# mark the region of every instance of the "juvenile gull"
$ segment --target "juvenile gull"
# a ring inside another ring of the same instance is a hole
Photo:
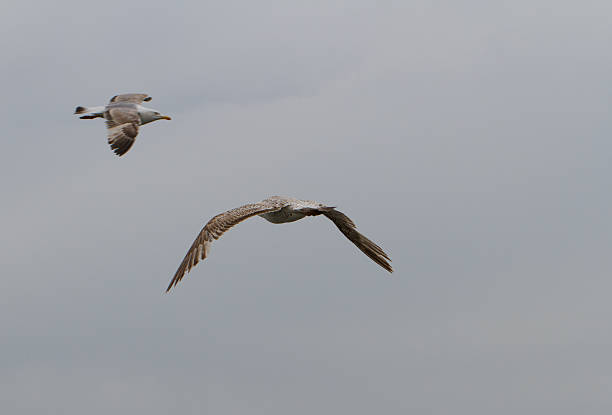
[[[75,114],[79,114],[81,119],[105,118],[108,131],[108,142],[116,155],[121,156],[127,152],[133,144],[138,133],[139,126],[161,119],[171,120],[169,116],[162,115],[158,111],[142,106],[142,102],[147,102],[153,99],[146,94],[131,93],[114,96],[106,106],[91,107],[89,108],[78,106],[75,111]]]
[[[356,230],[356,226],[351,219],[334,208],[317,202],[296,199],[291,197],[273,196],[260,202],[246,205],[229,210],[214,217],[206,224],[197,237],[177,270],[166,291],[167,293],[173,287],[200,261],[207,257],[212,242],[217,239],[233,226],[253,216],[258,215],[270,222],[276,224],[287,223],[299,220],[307,216],[323,215],[330,219],[346,237],[371,259],[389,272],[393,272],[389,258],[381,248]]]

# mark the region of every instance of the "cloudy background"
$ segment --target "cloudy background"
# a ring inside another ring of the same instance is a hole
[[[406,1],[123,2],[110,0],[102,3],[4,1],[0,7],[2,149],[1,172],[0,410],[8,414],[208,413],[213,414],[424,414],[609,413],[612,409],[612,256],[611,185],[612,7],[608,1]],[[278,193],[335,205],[392,256],[395,272],[391,276],[359,252],[324,218],[308,218],[290,225],[274,226],[257,217],[245,222],[214,244],[212,255],[167,296],[163,291],[201,226],[216,213]],[[153,96],[151,106],[174,118],[145,126],[132,150],[120,159],[107,147],[103,121],[81,121],[71,115],[75,105],[98,105],[123,92],[146,92]]]

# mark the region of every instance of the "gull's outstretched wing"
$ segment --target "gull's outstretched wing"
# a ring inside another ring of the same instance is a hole
[[[391,260],[384,251],[380,247],[356,230],[356,226],[350,218],[344,214],[332,208],[332,209],[327,208],[322,210],[322,214],[329,218],[348,239],[362,251],[362,252],[379,265],[388,271],[393,272],[391,265],[389,263]]]
[[[145,101],[149,102],[152,98],[148,94],[134,93],[129,93],[127,94],[122,94],[114,96],[110,100],[110,104],[114,103],[123,102],[127,102],[136,104],[140,104]]]
[[[108,142],[115,153],[120,156],[126,153],[134,143],[137,135],[140,123],[140,118],[136,106],[131,104],[115,104],[110,106],[105,113],[106,122],[108,130]]]
[[[196,265],[202,260],[206,258],[212,242],[220,237],[229,229],[239,223],[253,216],[282,209],[288,203],[280,201],[265,200],[258,203],[245,205],[234,209],[229,210],[214,217],[205,225],[193,243],[179,267],[169,285],[166,291],[167,293],[174,286]]]

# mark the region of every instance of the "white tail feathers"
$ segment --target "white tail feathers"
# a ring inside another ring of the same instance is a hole
[[[104,109],[105,107],[101,106],[97,107],[91,107],[89,108],[81,106],[77,106],[75,110],[74,114],[81,115],[82,113],[81,119],[90,119],[94,118],[103,117]]]

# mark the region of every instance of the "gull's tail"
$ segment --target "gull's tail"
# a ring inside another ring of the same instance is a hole
[[[89,108],[81,106],[77,106],[75,110],[74,114],[81,115],[80,118],[83,119],[103,118],[104,116],[104,106],[97,107],[93,107]]]

